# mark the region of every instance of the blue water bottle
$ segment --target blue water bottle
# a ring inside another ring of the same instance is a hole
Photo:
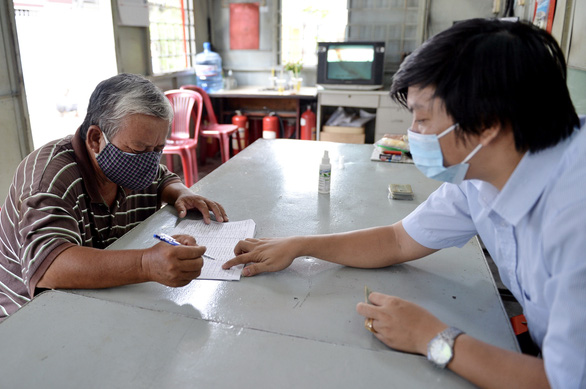
[[[223,88],[222,67],[222,61],[220,56],[218,53],[211,51],[209,42],[204,42],[203,47],[204,47],[204,51],[196,55],[196,66],[195,66],[197,81],[197,85],[204,89],[206,92],[211,93],[221,90]]]

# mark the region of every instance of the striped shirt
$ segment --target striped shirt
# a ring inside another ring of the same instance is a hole
[[[75,135],[51,142],[33,152],[20,163],[10,187],[8,196],[0,212],[0,321],[17,310],[34,296],[37,283],[55,258],[66,249],[74,245],[103,249],[151,215],[162,205],[160,195],[164,187],[181,179],[161,165],[153,183],[144,190],[127,192],[119,186],[112,208],[105,204],[99,192],[93,169],[85,145],[78,131]]]

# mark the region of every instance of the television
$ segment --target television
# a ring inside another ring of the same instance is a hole
[[[372,90],[380,89],[383,85],[385,42],[318,42],[318,48],[317,85],[327,89],[339,89]]]

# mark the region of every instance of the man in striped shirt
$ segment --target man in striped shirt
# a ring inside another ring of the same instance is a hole
[[[185,285],[200,275],[205,247],[199,247],[191,236],[175,236],[183,245],[177,246],[161,243],[147,249],[109,251],[105,253],[103,249],[151,215],[165,202],[174,205],[180,217],[184,217],[190,208],[201,212],[205,221],[209,223],[211,210],[218,221],[228,221],[222,205],[195,194],[182,184],[179,178],[159,163],[173,116],[172,108],[166,96],[148,80],[138,75],[120,74],[100,83],[92,94],[84,122],[74,135],[50,143],[36,150],[24,159],[19,166],[0,214],[0,321],[17,310],[43,288],[102,288],[149,281],[175,287]]]

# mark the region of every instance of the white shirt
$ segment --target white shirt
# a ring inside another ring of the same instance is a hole
[[[501,279],[523,307],[532,338],[541,349],[548,378],[552,387],[586,388],[586,132],[585,117],[580,117],[581,130],[575,131],[571,137],[548,149],[535,153],[526,153],[501,192],[489,183],[477,180],[468,180],[459,185],[444,184],[403,221],[404,228],[411,237],[424,246],[437,249],[455,246],[462,247],[469,239],[478,234],[498,267]]]

